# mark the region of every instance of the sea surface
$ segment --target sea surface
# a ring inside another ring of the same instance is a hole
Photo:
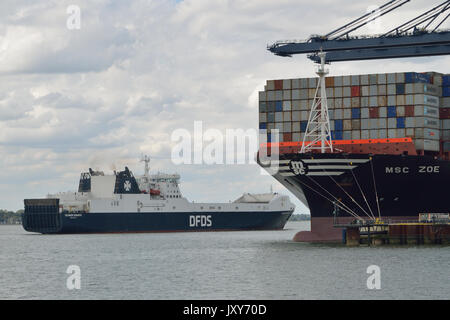
[[[309,230],[309,222],[289,222],[284,231],[220,232],[198,233],[77,235],[44,235],[27,233],[20,226],[0,226],[0,299],[268,299],[447,299],[450,295],[450,247],[434,246],[400,247],[368,247],[348,248],[342,245],[295,243],[290,240],[298,230]],[[367,268],[372,265],[379,266],[381,289],[368,289],[367,282],[371,274],[367,274]],[[72,275],[67,273],[68,266],[79,266],[81,289],[68,290],[67,280]]]

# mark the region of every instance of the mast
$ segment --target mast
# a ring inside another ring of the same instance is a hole
[[[301,153],[311,152],[313,150],[320,149],[323,154],[328,150],[333,151],[332,141],[329,117],[327,101],[325,78],[329,71],[325,67],[325,61],[326,53],[320,52],[318,54],[321,60],[321,63],[316,73],[319,77],[319,79],[308,122],[303,141]],[[320,143],[320,148],[318,145]]]
[[[149,174],[149,172],[150,168],[149,170],[150,157],[146,155],[143,155],[140,161],[145,163],[145,169],[144,176],[148,178]]]

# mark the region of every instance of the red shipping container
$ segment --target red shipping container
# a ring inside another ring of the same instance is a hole
[[[275,89],[276,90],[283,90],[283,80],[276,80],[274,81]]]
[[[351,89],[351,96],[354,97],[359,97],[360,95],[360,86],[352,86]]]
[[[283,142],[291,142],[292,140],[292,134],[290,133],[284,133],[283,136]]]
[[[450,119],[450,108],[441,108],[440,111],[440,119]]]
[[[370,108],[369,109],[369,117],[372,118],[379,118],[379,108],[377,107],[372,107]]]
[[[414,117],[414,106],[405,106],[405,117]]]

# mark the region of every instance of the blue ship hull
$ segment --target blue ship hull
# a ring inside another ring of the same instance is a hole
[[[161,213],[73,213],[64,212],[59,214],[58,207],[58,199],[43,199],[39,200],[25,200],[29,201],[40,201],[40,204],[26,204],[22,221],[25,231],[47,234],[107,233],[130,233],[165,232],[212,231],[249,230],[275,230],[283,229],[292,212],[288,211],[274,212],[203,212],[199,213],[191,212]]]

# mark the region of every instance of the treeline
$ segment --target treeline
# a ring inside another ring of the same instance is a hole
[[[290,217],[290,221],[309,221],[310,219],[310,215],[304,214],[294,214]]]
[[[23,210],[16,211],[16,212],[4,210],[0,210],[0,224],[21,224]]]

